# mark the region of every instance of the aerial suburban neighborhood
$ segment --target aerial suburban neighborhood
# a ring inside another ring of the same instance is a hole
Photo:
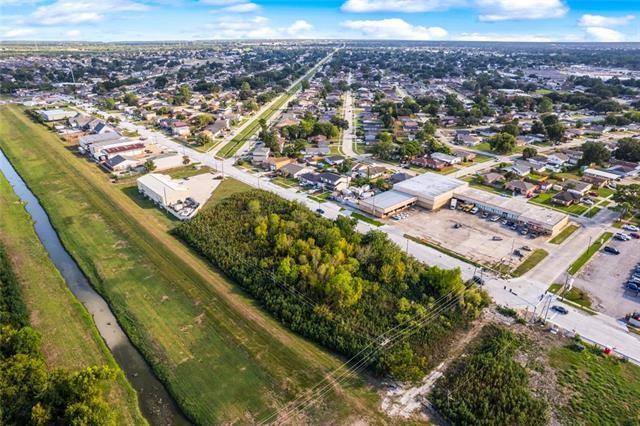
[[[444,41],[269,37],[252,40],[108,42],[10,41],[0,47],[0,424],[389,424],[632,425],[640,422],[640,49],[637,43]],[[349,0],[341,9],[347,14],[366,4],[374,11],[386,11],[387,3]],[[616,19],[589,15],[578,26],[587,29]],[[228,7],[254,8],[252,2],[232,1]]]

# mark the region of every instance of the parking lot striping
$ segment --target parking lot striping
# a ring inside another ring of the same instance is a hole
[[[605,243],[610,240],[613,235],[613,232],[604,232],[596,241],[592,243],[584,253],[569,267],[568,272],[569,274],[574,275],[578,272]]]

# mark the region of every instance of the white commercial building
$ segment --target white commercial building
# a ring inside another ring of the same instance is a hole
[[[453,196],[455,191],[468,187],[468,183],[457,179],[434,173],[424,173],[424,174],[397,183],[393,186],[393,190],[417,197],[417,205],[425,208],[429,210],[436,210],[446,205]]]
[[[43,121],[48,122],[55,121],[59,121],[74,117],[79,113],[71,110],[55,109],[49,110],[38,110],[37,112]]]

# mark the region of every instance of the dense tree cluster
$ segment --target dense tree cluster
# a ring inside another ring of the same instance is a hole
[[[615,157],[622,160],[633,162],[640,162],[640,139],[631,138],[627,137],[628,138],[622,138],[618,141],[616,149],[614,153]]]
[[[115,379],[115,372],[107,367],[90,367],[79,371],[49,370],[40,349],[40,335],[28,325],[28,312],[21,298],[18,281],[11,268],[9,257],[0,245],[0,425],[101,425],[114,424],[113,412],[102,396],[102,382]]]
[[[203,211],[193,220],[178,226],[176,233],[249,292],[279,320],[293,330],[325,346],[350,356],[356,355],[371,344],[379,349],[365,359],[366,363],[380,373],[388,373],[400,379],[418,379],[440,359],[455,332],[477,316],[486,302],[486,294],[474,288],[466,288],[458,270],[445,270],[427,266],[406,255],[381,232],[373,232],[363,235],[354,230],[354,220],[341,216],[334,222],[317,216],[303,206],[280,198],[264,191],[253,191],[231,196],[215,207]],[[406,326],[406,335],[382,349],[376,338],[396,326]],[[419,326],[436,306],[441,295],[447,300],[456,299],[455,308],[432,318],[425,327]]]
[[[525,337],[496,326],[488,326],[482,330],[481,341],[468,356],[459,359],[453,363],[436,383],[431,400],[440,413],[454,425],[546,425],[549,417],[549,408],[546,401],[533,395],[529,386],[528,371],[513,358],[528,344]]]

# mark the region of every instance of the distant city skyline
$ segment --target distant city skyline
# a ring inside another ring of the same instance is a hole
[[[0,40],[162,41],[166,40],[269,39],[347,39],[500,41],[553,42],[640,42],[640,2],[636,0],[595,1],[561,0],[319,0],[315,1],[249,0],[0,0]]]

